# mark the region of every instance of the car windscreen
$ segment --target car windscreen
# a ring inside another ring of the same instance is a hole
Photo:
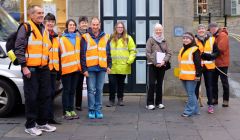
[[[3,8],[0,7],[0,41],[6,41],[7,37],[12,33],[16,31],[18,27],[18,23],[8,14],[6,14],[8,13],[4,11]]]

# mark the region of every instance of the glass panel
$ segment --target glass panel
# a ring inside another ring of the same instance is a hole
[[[144,20],[136,20],[136,44],[145,44],[146,42],[146,21]]]
[[[53,13],[56,17],[57,24],[56,29],[60,35],[64,30],[65,28],[66,19],[67,21],[66,8],[66,0],[53,0],[49,1],[31,0],[27,0],[27,5],[42,5],[44,10],[44,14],[47,14],[47,12]],[[75,13],[79,13],[80,12],[75,10],[77,9],[70,3],[69,2],[68,9],[69,15],[75,15]],[[73,3],[76,5],[78,5],[78,3]],[[22,8],[23,10],[23,7]]]
[[[113,20],[104,20],[103,25],[104,23],[103,29],[104,27],[104,32],[110,34],[114,33],[113,32],[113,29],[114,25]]]
[[[117,16],[127,16],[127,0],[117,0]]]
[[[159,5],[159,0],[150,0],[149,3],[149,16],[159,16],[159,8],[160,10]]]
[[[136,60],[136,84],[146,84],[146,60]]]
[[[146,16],[146,0],[136,0],[136,17],[141,16]]]
[[[116,20],[119,21],[123,22],[126,29],[127,31],[127,20]]]
[[[153,35],[154,27],[156,23],[159,23],[159,20],[150,20],[149,23],[149,36],[152,36]]]
[[[104,12],[104,16],[113,16],[113,0],[104,0],[103,3]]]

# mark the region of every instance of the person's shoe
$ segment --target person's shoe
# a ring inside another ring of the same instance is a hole
[[[57,129],[56,128],[55,126],[48,125],[50,124],[46,124],[44,125],[39,125],[35,126],[38,127],[36,128],[42,131],[49,132],[53,132]]]
[[[162,104],[159,104],[157,107],[161,109],[164,109],[166,107]]]
[[[65,111],[65,113],[63,117],[64,119],[68,120],[72,120],[73,119],[70,112],[69,111]]]
[[[40,136],[42,133],[43,132],[35,127],[31,128],[29,128],[27,129],[26,127],[25,132],[33,136]]]
[[[117,105],[120,106],[124,106],[123,100],[124,99],[120,98],[119,97]]]
[[[60,122],[55,120],[56,119],[50,119],[49,121],[48,119],[48,124],[55,124],[60,125],[61,123]]]
[[[214,112],[213,106],[211,105],[209,106],[208,107],[208,112],[209,114],[213,114]]]
[[[153,105],[148,105],[145,107],[149,110],[154,110],[155,108],[155,106]]]
[[[229,102],[225,100],[224,99],[222,106],[223,107],[229,107]]]
[[[190,115],[184,113],[180,115],[183,117],[190,117]]]
[[[89,111],[88,114],[88,118],[91,119],[95,119],[95,111]]]
[[[103,115],[101,111],[96,111],[96,115],[95,113],[97,119],[102,119],[103,117]]]
[[[82,107],[76,107],[76,110],[81,111],[82,111]]]
[[[106,107],[110,107],[114,106],[114,102],[113,101],[109,101],[107,105],[106,106]]]
[[[76,113],[75,111],[71,111],[71,113],[70,111],[72,119],[79,119],[79,117]]]

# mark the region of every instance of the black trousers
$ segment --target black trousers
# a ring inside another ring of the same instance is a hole
[[[229,86],[228,77],[222,73],[217,69],[216,68],[213,76],[213,99],[217,101],[218,99],[218,79],[220,75],[221,83],[222,81],[223,91],[223,100],[225,101],[229,101]],[[228,73],[228,67],[218,67],[220,70],[226,74]]]
[[[147,105],[154,105],[154,93],[156,90],[155,105],[163,104],[162,103],[162,86],[165,73],[165,69],[161,67],[162,68],[158,68],[156,67],[152,64],[151,64],[149,65],[148,66],[148,81],[147,98]],[[157,80],[157,85],[156,83]]]
[[[125,83],[124,83],[126,76],[127,75],[119,74],[110,74],[108,75],[109,81],[109,101],[115,102],[113,101],[115,101],[115,95],[117,91],[117,98],[119,99],[123,99],[124,93],[124,89]]]
[[[207,104],[209,105],[213,105],[213,101],[212,103],[213,97],[213,78],[214,70],[204,70],[203,73],[205,85],[207,97],[208,99]]]
[[[49,119],[54,119],[54,100],[56,89],[56,83],[57,73],[55,72],[51,72],[50,75],[50,83],[51,87],[50,85],[51,96],[49,97],[51,97],[50,104],[49,109],[48,107],[49,112],[48,116],[49,114]]]
[[[48,68],[48,66],[47,66],[43,68],[29,68],[31,72],[31,78],[28,79],[26,76],[23,76],[24,87],[25,105],[25,111],[27,122],[26,120],[25,127],[27,128],[31,128],[35,127],[35,124],[44,125],[47,123],[48,117],[48,112],[49,114],[48,108],[50,104],[51,99],[50,82],[50,72]]]
[[[82,94],[83,86],[84,76],[81,72],[79,75],[79,78],[76,90],[75,103],[75,107],[82,107]]]

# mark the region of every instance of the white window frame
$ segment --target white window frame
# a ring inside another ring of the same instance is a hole
[[[197,6],[196,5],[197,10],[197,15],[207,15],[208,13],[208,0],[205,1],[207,2],[203,2],[199,3],[198,1],[200,0],[197,0],[197,4],[196,2]],[[203,5],[206,4],[206,12],[199,13],[198,7],[200,6],[198,5]]]

